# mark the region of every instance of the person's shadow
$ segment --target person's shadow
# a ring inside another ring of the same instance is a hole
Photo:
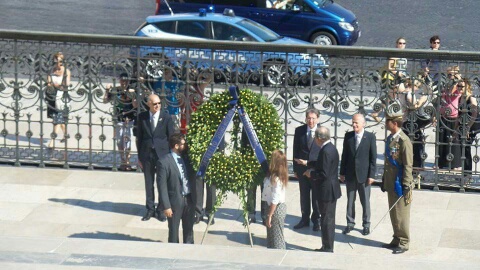
[[[141,216],[142,212],[144,211],[145,207],[144,205],[129,203],[118,203],[106,201],[99,202],[95,202],[81,199],[69,199],[49,198],[49,201],[66,204],[72,205],[85,208],[99,211],[103,211],[124,214],[136,216]]]
[[[137,241],[158,242],[162,242],[162,241],[145,238],[124,234],[119,233],[115,233],[96,231],[98,232],[88,232],[76,233],[69,236],[71,238],[81,238],[96,239],[117,240]]]

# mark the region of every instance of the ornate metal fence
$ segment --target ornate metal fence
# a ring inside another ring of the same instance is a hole
[[[122,125],[125,117],[145,108],[146,97],[153,91],[161,96],[163,108],[169,110],[181,130],[185,133],[191,114],[206,98],[232,84],[262,93],[276,106],[285,128],[285,149],[291,158],[294,128],[304,122],[305,112],[310,106],[321,110],[321,124],[330,127],[336,147],[341,151],[344,133],[350,129],[352,114],[363,113],[367,120],[367,129],[376,133],[378,144],[378,179],[381,180],[385,137],[384,111],[386,107],[403,110],[406,120],[403,128],[411,138],[416,150],[415,174],[422,178],[422,184],[434,186],[453,186],[462,189],[479,187],[478,163],[477,112],[476,99],[479,87],[480,53],[440,51],[337,47],[296,46],[249,43],[224,42],[174,41],[129,37],[0,31],[0,162],[17,164],[36,164],[40,167],[51,165],[118,169],[125,160],[136,165],[135,143],[131,155],[122,151],[133,137],[121,135],[129,128]],[[56,70],[53,57],[58,51],[63,53],[63,64],[70,72],[69,82],[58,87],[53,82]],[[65,133],[60,125],[55,131],[49,111],[57,115],[56,123],[63,118]]]

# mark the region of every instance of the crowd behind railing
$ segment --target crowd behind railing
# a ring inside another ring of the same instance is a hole
[[[329,66],[321,78],[312,74],[310,79],[301,83],[289,80],[290,73],[279,74],[282,78],[277,85],[265,85],[260,70],[250,71],[247,75],[218,69],[213,63],[202,67],[151,57],[126,59],[124,55],[110,57],[84,57],[67,48],[64,54],[50,50],[43,53],[22,53],[28,61],[20,61],[21,56],[4,53],[2,59],[2,95],[4,99],[3,130],[5,156],[15,156],[17,161],[28,162],[29,155],[19,151],[13,155],[11,149],[23,148],[45,153],[37,157],[44,162],[51,161],[50,157],[63,157],[66,164],[78,158],[93,166],[101,160],[123,170],[136,169],[137,160],[134,143],[134,122],[139,112],[147,110],[147,96],[151,93],[157,93],[177,128],[186,134],[190,116],[204,100],[214,93],[226,88],[230,84],[235,84],[261,92],[277,107],[286,129],[285,139],[287,156],[291,157],[292,148],[293,126],[304,122],[304,112],[311,107],[317,108],[322,114],[319,122],[342,127],[333,129],[333,140],[336,144],[350,126],[349,117],[358,112],[364,114],[369,122],[366,128],[382,133],[385,106],[398,107],[404,114],[404,130],[411,139],[414,147],[414,168],[424,177],[427,171],[436,173],[446,171],[462,181],[462,185],[477,173],[478,156],[476,135],[480,129],[476,96],[479,80],[475,62],[432,59],[398,58],[357,59],[339,55],[329,57]],[[430,41],[432,51],[440,48],[440,38],[435,36]],[[397,50],[405,48],[407,42],[405,38],[399,38],[396,43]],[[361,76],[365,76],[372,85],[352,82]],[[25,120],[26,107],[42,113],[34,113]],[[40,138],[38,147],[30,144],[38,133]],[[32,104],[27,106],[28,94],[37,95],[30,100]],[[51,122],[44,117],[52,118],[53,130],[46,125]],[[22,144],[21,134],[25,134],[27,145]],[[100,152],[112,152],[113,155],[100,156]],[[113,136],[108,136],[110,127],[114,127]],[[15,134],[14,143],[8,140]],[[88,156],[82,155],[81,151],[88,152]],[[383,141],[382,136],[378,136],[378,141]],[[23,77],[33,77],[26,81]],[[255,82],[248,78],[258,78]]]

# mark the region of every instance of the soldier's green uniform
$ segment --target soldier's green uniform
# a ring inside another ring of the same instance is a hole
[[[398,170],[398,166],[402,171],[400,179],[400,185],[412,188],[413,176],[412,177],[413,155],[413,149],[412,144],[408,136],[400,129],[398,133],[390,135],[387,139],[388,147],[390,149],[386,149],[386,155],[390,154],[393,159],[397,162],[396,166],[390,162],[388,157],[385,158],[383,181],[383,187],[388,193],[389,210],[399,197],[395,191],[395,181],[397,177]],[[393,235],[393,239],[390,245],[397,246],[406,250],[409,250],[410,235],[409,231],[410,217],[410,213],[411,191],[401,199],[390,212],[390,217],[394,233]],[[398,115],[387,116],[387,119],[402,118]]]

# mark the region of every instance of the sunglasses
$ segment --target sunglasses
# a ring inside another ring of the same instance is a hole
[[[436,42],[432,42],[432,44],[440,44],[440,41],[434,41]]]
[[[461,85],[457,85],[457,88],[462,89],[466,86]]]

